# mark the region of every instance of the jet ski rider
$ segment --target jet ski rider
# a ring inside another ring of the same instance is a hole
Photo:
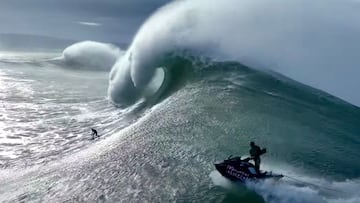
[[[254,160],[255,168],[259,173],[260,171],[260,164],[261,160],[260,157],[261,155],[266,153],[266,148],[261,149],[259,146],[255,145],[255,144],[252,140],[250,143],[250,147],[251,147],[249,151],[251,158],[252,159]]]

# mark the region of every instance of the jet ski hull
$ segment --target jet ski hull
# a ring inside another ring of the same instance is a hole
[[[246,182],[248,180],[261,180],[265,179],[272,178],[278,179],[283,177],[283,175],[279,174],[274,174],[271,172],[260,172],[260,173],[256,171],[254,165],[248,162],[249,159],[241,160],[241,158],[239,157],[235,157],[230,159],[230,158],[219,163],[214,163],[215,167],[220,174],[228,179],[232,181]]]

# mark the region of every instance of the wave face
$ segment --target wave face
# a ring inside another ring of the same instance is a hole
[[[330,0],[320,9],[319,0],[303,1],[309,7],[303,17],[300,1],[287,2],[278,0],[270,2],[254,1],[177,1],[161,9],[145,23],[124,55],[119,57],[108,47],[101,51],[96,44],[89,54],[86,46],[74,46],[74,59],[86,64],[76,70],[76,65],[64,63],[64,58],[53,59],[54,54],[0,55],[0,168],[0,202],[184,202],[210,202],[329,203],[359,202],[360,178],[360,125],[360,108],[343,101],[326,93],[302,84],[316,79],[322,84],[326,84],[323,76],[332,73],[317,74],[326,68],[317,64],[326,63],[335,73],[340,70],[323,61],[327,53],[336,53],[330,49],[323,56],[321,42],[334,36],[323,36],[316,29],[332,29],[334,25],[346,25],[351,10],[347,1],[333,11],[349,11],[340,16],[327,16],[333,6],[340,3]],[[266,182],[250,183],[245,186],[230,183],[214,171],[214,161],[222,160],[232,154],[247,156],[251,139],[269,151],[263,157],[261,168],[288,175],[275,183]],[[102,62],[91,68],[107,68],[117,60],[110,73],[110,83],[108,87],[108,73],[104,71],[89,71],[86,62],[90,57]],[[343,70],[357,72],[349,66],[356,60],[341,51],[338,58],[326,58],[331,61],[350,59]],[[286,77],[294,73],[297,78],[311,70],[315,73],[299,83]],[[340,37],[339,41],[329,42],[331,48],[351,47]],[[91,139],[90,128],[96,128],[101,136],[95,140]],[[349,33],[336,32],[350,40],[356,29],[354,25]],[[107,94],[116,105],[131,107],[122,109],[109,104]],[[135,105],[144,97],[151,105]],[[313,27],[320,22],[325,24],[319,27]],[[306,23],[310,27],[299,28]],[[303,59],[315,59],[308,61],[299,61]]]
[[[125,99],[129,97],[134,98],[127,93],[134,90],[141,91],[151,79],[154,72],[162,58],[166,53],[182,50],[190,50],[220,60],[236,60],[250,67],[279,73],[305,84],[327,92],[358,106],[360,106],[360,96],[351,92],[360,86],[358,78],[360,71],[357,67],[360,63],[356,53],[360,52],[360,46],[355,42],[359,41],[360,31],[360,26],[357,22],[360,18],[360,13],[355,9],[359,6],[358,2],[349,0],[345,1],[332,0],[324,2],[323,0],[298,0],[294,1],[276,0],[271,2],[259,0],[227,0],[219,2],[213,1],[197,0],[199,1],[178,1],[164,7],[151,17],[142,27],[137,34],[125,57],[114,66],[110,82],[109,94],[113,101],[118,102],[132,103],[133,99]]]
[[[84,42],[79,42],[72,45],[66,48],[63,52],[61,60],[71,67],[76,68],[91,70],[96,70],[109,71],[119,57],[122,57],[123,51],[117,47],[111,44],[107,44],[93,41],[82,41]]]
[[[360,176],[359,150],[360,140],[360,109],[328,94],[290,80],[286,80],[245,66],[237,62],[207,60],[178,52],[164,56],[144,91],[151,94],[162,94],[155,105],[142,106],[135,105],[125,109],[116,108],[107,101],[106,94],[108,83],[108,72],[77,70],[62,67],[60,63],[39,62],[23,63],[31,56],[27,55],[17,63],[0,62],[0,96],[2,103],[0,107],[0,172],[0,202],[62,202],[66,201],[91,202],[177,202],[267,202],[272,203],[359,202]],[[275,183],[261,182],[242,187],[228,182],[214,172],[214,161],[221,160],[232,154],[247,156],[250,139],[269,150],[262,160],[262,169],[281,173],[308,183],[294,182],[287,177]],[[94,126],[102,137],[92,140],[89,130]]]

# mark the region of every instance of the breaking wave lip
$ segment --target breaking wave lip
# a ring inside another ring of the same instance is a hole
[[[168,70],[164,67],[160,67],[156,69],[152,78],[149,82],[147,86],[144,90],[144,92],[143,94],[147,101],[152,101],[150,100],[156,101],[162,94],[166,89],[167,85],[168,87],[170,77],[169,74]]]
[[[5,63],[36,63],[34,64],[43,63],[51,63],[59,65],[62,67],[73,69],[87,70],[110,71],[112,67],[119,58],[121,58],[124,53],[120,48],[112,44],[104,43],[93,41],[82,41],[71,45],[63,50],[60,57],[58,52],[0,52],[0,62]]]
[[[163,56],[170,52],[181,50],[191,50],[205,55],[215,59],[224,61],[235,60],[247,66],[259,69],[267,69],[281,74],[302,83],[329,93],[360,107],[360,97],[350,91],[357,88],[360,84],[357,79],[359,71],[356,67],[360,62],[358,57],[353,53],[360,53],[359,47],[353,42],[359,39],[360,27],[351,26],[353,19],[360,18],[360,14],[353,9],[358,3],[351,1],[343,1],[331,0],[325,4],[320,0],[297,0],[293,1],[277,0],[270,2],[266,2],[259,0],[244,0],[240,2],[236,0],[225,0],[220,3],[201,0],[196,1],[184,0],[171,3],[160,9],[143,24],[126,53],[114,66],[110,77],[109,96],[116,103],[132,104],[136,99],[129,91],[141,92],[151,79]],[[345,15],[332,15],[334,11]]]
[[[121,57],[113,67],[110,73],[110,77],[108,92],[109,98],[116,106],[125,108],[132,105],[138,101],[143,99],[147,103],[154,103],[166,93],[173,90],[181,81],[181,79],[185,77],[184,74],[192,69],[192,64],[196,61],[187,54],[185,54],[181,51],[170,52],[153,59],[151,59],[151,63],[147,63],[141,64],[145,71],[140,75],[141,79],[137,78],[141,82],[136,83],[131,73],[131,64],[133,64],[134,57],[133,52],[128,51],[123,57]]]

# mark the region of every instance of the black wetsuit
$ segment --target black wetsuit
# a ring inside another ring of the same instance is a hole
[[[261,161],[260,156],[266,152],[266,149],[262,149],[262,151],[259,146],[255,145],[254,145],[252,146],[251,147],[251,148],[249,152],[251,156],[251,157],[254,161],[255,166],[256,170],[260,171],[260,165]]]
[[[96,130],[95,129],[91,129],[92,133],[93,139],[96,137],[98,137],[98,134]]]

